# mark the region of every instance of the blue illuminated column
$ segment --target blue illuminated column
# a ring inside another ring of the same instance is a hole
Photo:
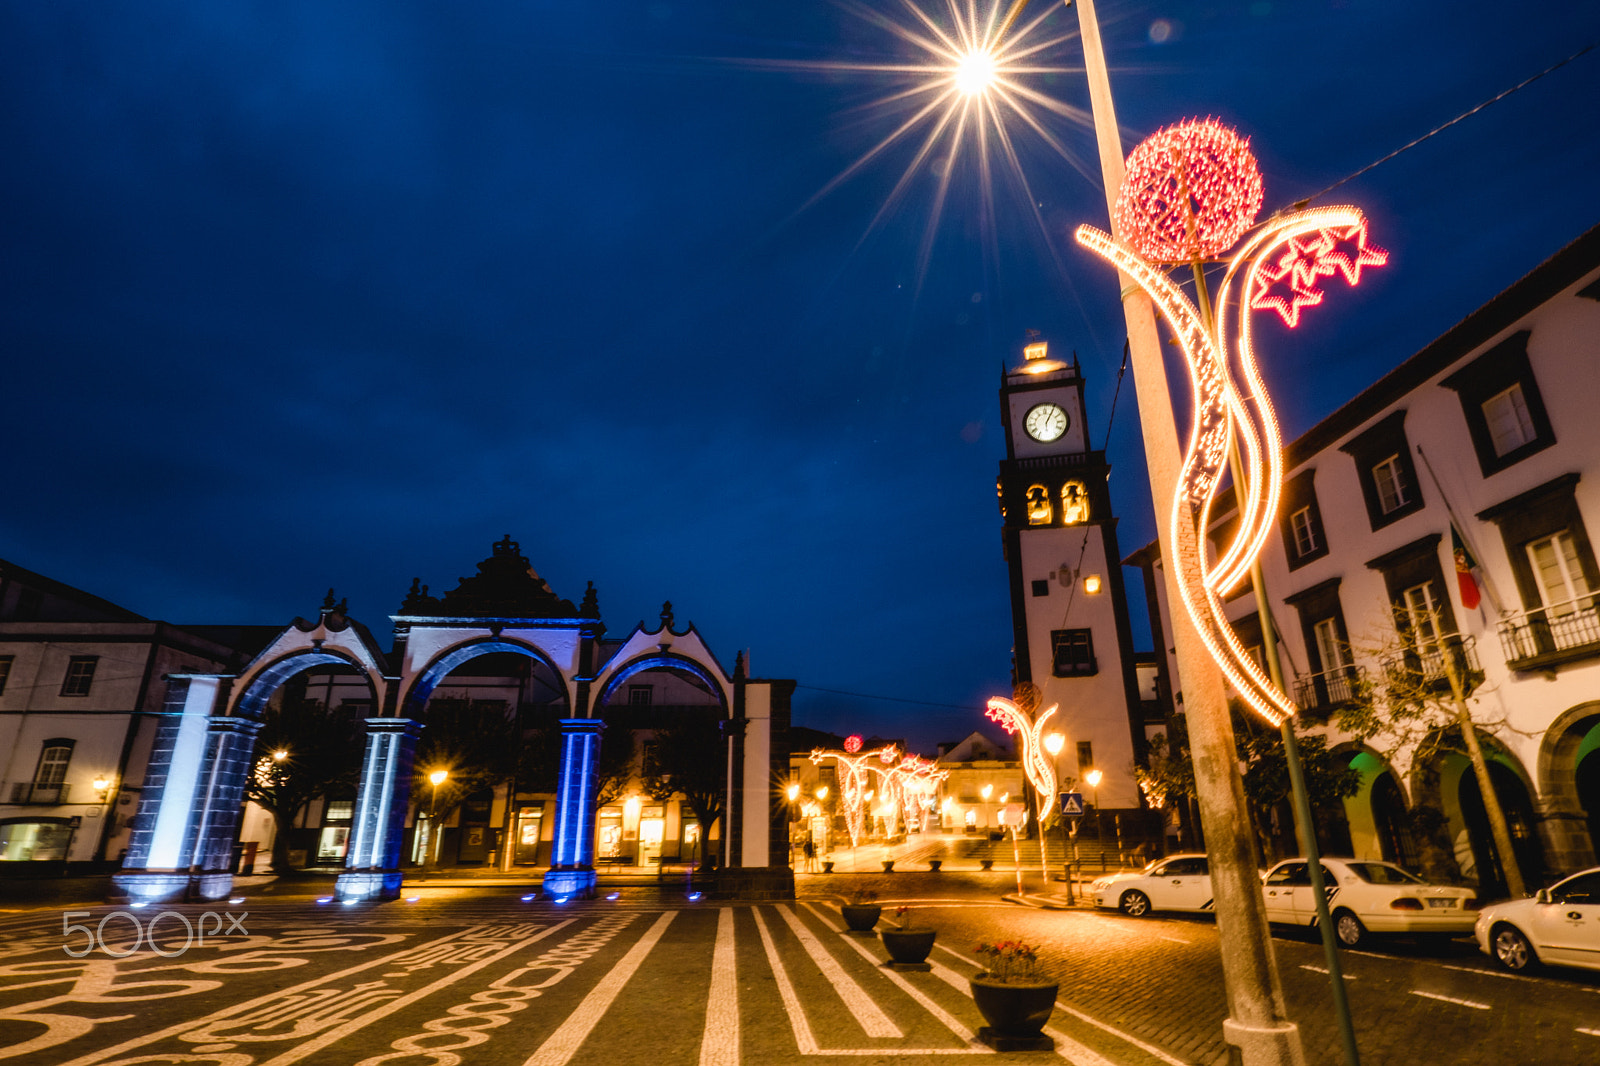
[[[167,694],[148,761],[143,788],[121,870],[113,878],[113,895],[137,902],[177,901],[188,898],[200,824],[207,808],[208,756],[213,753],[209,727],[224,685],[221,677],[188,675],[169,677]]]
[[[346,870],[336,878],[336,896],[341,900],[396,899],[400,893],[403,878],[399,868],[416,744],[422,725],[408,718],[365,718],[367,737],[353,821],[346,854]]]
[[[197,820],[193,836],[190,897],[209,900],[225,898],[231,894],[233,883],[232,862],[247,775],[251,769],[256,741],[261,725],[260,721],[240,716],[213,716],[207,723],[207,754],[196,809]]]
[[[597,718],[561,719],[563,731],[558,790],[558,804],[552,865],[543,882],[542,893],[546,898],[593,896],[595,889],[594,851],[595,827],[594,797],[597,786],[597,761],[604,722]]]

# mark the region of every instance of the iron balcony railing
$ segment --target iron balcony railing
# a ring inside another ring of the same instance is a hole
[[[1591,649],[1600,650],[1600,610],[1593,595],[1555,605],[1504,617],[1499,624],[1499,635],[1510,666],[1516,668],[1531,661]]]
[[[1361,686],[1365,679],[1365,668],[1358,666],[1344,666],[1297,679],[1295,687],[1295,703],[1305,712],[1315,715],[1325,715],[1336,707],[1350,702],[1357,698]]]
[[[1439,639],[1426,644],[1409,646],[1402,655],[1385,660],[1384,667],[1390,685],[1421,685],[1430,687],[1448,685],[1447,655],[1467,691],[1476,687],[1483,677],[1473,638],[1452,634],[1444,634]]]
[[[61,805],[69,802],[70,784],[41,785],[30,782],[15,782],[11,785],[9,803],[16,805]]]

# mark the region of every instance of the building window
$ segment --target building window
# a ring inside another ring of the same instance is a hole
[[[46,742],[37,765],[33,783],[36,788],[58,788],[64,783],[75,743],[69,740],[52,740]]]
[[[1355,461],[1371,527],[1375,531],[1421,509],[1424,504],[1404,427],[1405,410],[1399,410],[1385,417],[1339,447]]]
[[[1338,619],[1328,618],[1317,622],[1313,626],[1315,645],[1319,660],[1320,672],[1330,672],[1339,671],[1351,665],[1349,650],[1341,635]]]
[[[99,657],[89,656],[74,656],[70,660],[60,693],[61,696],[87,696],[90,692]]]
[[[1396,454],[1385,459],[1372,467],[1372,475],[1376,488],[1381,512],[1387,516],[1410,502],[1410,498],[1404,472],[1400,465],[1400,456]]]
[[[1079,741],[1077,745],[1078,764],[1080,777],[1085,775],[1095,767],[1092,742],[1088,741]]]
[[[1032,589],[1032,595],[1036,597],[1048,596],[1050,591],[1050,585],[1048,579],[1035,579],[1031,581]]]
[[[0,656],[0,694],[3,694],[9,677],[14,659],[14,656]]]
[[[1530,334],[1527,330],[1516,333],[1441,381],[1441,385],[1458,393],[1466,426],[1484,476],[1489,476],[1555,443],[1555,438],[1528,358],[1527,345]]]
[[[1481,405],[1496,457],[1503,457],[1535,439],[1536,435],[1521,384],[1515,383],[1507,389],[1495,395]]]
[[[1321,547],[1317,528],[1310,506],[1294,511],[1289,518],[1294,541],[1295,556],[1310,556]]]
[[[1054,660],[1054,675],[1058,677],[1086,676],[1098,673],[1093,649],[1092,631],[1088,629],[1052,630],[1052,640]]]
[[[1090,516],[1089,496],[1083,481],[1072,480],[1066,482],[1061,489],[1061,495],[1063,516],[1062,520],[1065,525],[1075,525],[1087,522]]]
[[[653,686],[646,684],[641,685],[628,685],[628,702],[630,706],[651,706],[653,702]]]
[[[1053,518],[1053,509],[1048,493],[1044,486],[1040,484],[1033,484],[1026,491],[1026,509],[1030,525],[1049,525]]]
[[[1509,663],[1516,669],[1541,669],[1574,659],[1600,655],[1600,611],[1595,593],[1600,589],[1600,571],[1574,494],[1579,475],[1569,473],[1479,513],[1478,517],[1498,524],[1523,610],[1512,613],[1506,603],[1497,629]]]
[[[1433,583],[1429,581],[1403,590],[1400,606],[1404,613],[1405,627],[1409,645],[1422,655],[1429,655],[1437,650],[1439,634],[1435,621],[1438,617],[1438,602],[1433,591]]]

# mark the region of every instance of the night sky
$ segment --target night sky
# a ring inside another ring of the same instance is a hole
[[[911,115],[916,98],[885,102],[910,76],[821,67],[916,62],[917,53],[862,9],[811,0],[523,2],[0,2],[0,439],[7,457],[0,557],[172,622],[281,624],[315,611],[329,585],[381,636],[414,575],[441,595],[508,533],[560,595],[577,600],[592,579],[613,637],[672,602],[724,659],[747,647],[757,676],[797,678],[796,720],[815,727],[906,736],[925,752],[982,724],[982,699],[1008,690],[1011,633],[993,478],[1003,451],[996,390],[1031,327],[1084,364],[1095,442],[1108,439],[1124,554],[1154,537],[1131,376],[1109,419],[1124,332],[1113,275],[1070,241],[1077,223],[1107,224],[1092,135],[1083,121],[1039,111],[1071,161],[1019,125],[1015,135],[1032,202],[1000,168],[992,211],[981,203],[972,153],[947,165],[939,148],[890,201],[921,140],[902,139],[817,199],[817,194]],[[1125,150],[1163,124],[1215,114],[1253,139],[1271,210],[1311,195],[1600,39],[1600,7],[1567,1],[1100,2]],[[1598,221],[1600,51],[1593,51],[1315,202],[1359,204],[1391,261],[1353,290],[1338,285],[1294,334],[1267,323],[1259,347],[1290,440]],[[1087,108],[1074,11],[1034,0],[1021,22],[1046,13],[1033,88],[1075,108]],[[950,189],[924,260],[923,239],[944,168]],[[910,24],[901,0],[872,0],[879,15]]]

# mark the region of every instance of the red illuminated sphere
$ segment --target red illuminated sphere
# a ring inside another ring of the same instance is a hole
[[[862,746],[863,740],[859,735],[852,735],[844,740],[844,747],[845,751],[852,754],[858,752]]]
[[[1198,258],[1218,258],[1230,250],[1253,223],[1263,200],[1262,178],[1246,139],[1213,119],[1187,121],[1160,130],[1136,147],[1127,160],[1125,178],[1117,200],[1116,219],[1123,240],[1144,258],[1155,263],[1183,263]]]

